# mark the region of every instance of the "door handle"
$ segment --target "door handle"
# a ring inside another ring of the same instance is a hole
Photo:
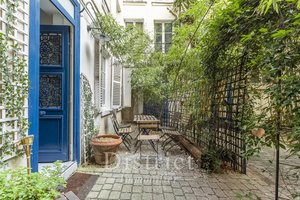
[[[42,116],[46,115],[46,111],[39,111],[39,115]]]

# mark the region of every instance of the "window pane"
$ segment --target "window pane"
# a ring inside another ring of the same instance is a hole
[[[155,43],[155,51],[162,51],[162,43]]]
[[[160,34],[156,34],[155,37],[155,42],[157,43],[161,43],[162,41],[162,34],[158,33]]]
[[[40,36],[40,65],[57,65],[61,66],[62,62],[62,35],[58,33],[42,33]]]
[[[125,23],[126,27],[131,26],[133,26],[133,22],[127,22]]]
[[[101,60],[101,72],[104,73],[106,72],[106,66],[105,59],[102,55]]]
[[[55,108],[59,109],[62,108],[62,77],[59,73],[58,75],[54,74],[53,75],[43,74],[44,75],[40,75],[40,81],[39,100],[39,107],[43,109],[51,108]]]
[[[165,33],[165,42],[167,43],[171,43],[172,39],[172,34],[170,33]]]
[[[155,23],[155,32],[162,32],[162,24],[160,23]]]
[[[165,53],[167,53],[171,45],[171,43],[165,43]]]
[[[106,99],[105,95],[106,81],[106,61],[104,57],[102,55],[101,60],[101,80],[100,84],[102,85],[100,85],[101,91],[101,102],[100,100],[101,106],[105,105],[105,97]]]
[[[105,94],[105,90],[103,87],[101,90],[101,106],[105,105],[106,101],[105,103],[105,97],[106,99]]]
[[[172,23],[165,23],[165,32],[172,32]]]
[[[143,22],[136,22],[136,27],[141,29],[142,31],[143,29]]]

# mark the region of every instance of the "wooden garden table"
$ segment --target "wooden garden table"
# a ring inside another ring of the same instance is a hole
[[[154,130],[158,131],[160,122],[155,116],[151,115],[135,115],[134,118],[134,122],[136,122],[138,127],[139,132],[136,138],[141,134],[149,135],[150,130]]]

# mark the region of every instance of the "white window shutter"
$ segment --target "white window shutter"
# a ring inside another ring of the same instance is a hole
[[[99,76],[98,79],[95,79],[94,87],[95,93],[95,104],[96,108],[100,109],[101,105],[101,96],[100,89],[100,85]]]
[[[126,107],[131,107],[131,69],[126,68],[124,69],[123,80],[123,94],[127,94],[125,95],[123,95],[123,106]]]
[[[121,106],[121,68],[120,66],[115,64],[114,66],[113,64],[113,107],[117,107]]]
[[[101,85],[100,92],[100,97],[101,107],[105,105],[106,103],[105,89],[106,85],[106,62],[104,57],[102,55],[101,60],[101,78],[100,87]]]
[[[94,77],[95,77],[94,84],[95,104],[96,108],[100,109],[101,105],[101,100],[100,83],[100,55],[99,42],[95,42],[95,60]]]

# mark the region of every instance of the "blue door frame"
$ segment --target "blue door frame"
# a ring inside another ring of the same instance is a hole
[[[38,171],[39,137],[39,80],[40,68],[39,70],[40,46],[40,0],[30,0],[30,13],[29,36],[29,78],[30,82],[29,95],[28,99],[29,101],[28,105],[29,113],[29,124],[30,122],[29,134],[34,135],[34,142],[32,147],[32,151],[31,162],[33,173]],[[57,0],[50,0],[53,4],[68,20],[73,26],[73,39],[74,37],[73,46],[73,64],[73,132],[73,158],[69,159],[76,161],[79,165],[80,161],[80,12],[80,5],[77,0],[71,0],[75,8],[74,18],[73,19]]]

